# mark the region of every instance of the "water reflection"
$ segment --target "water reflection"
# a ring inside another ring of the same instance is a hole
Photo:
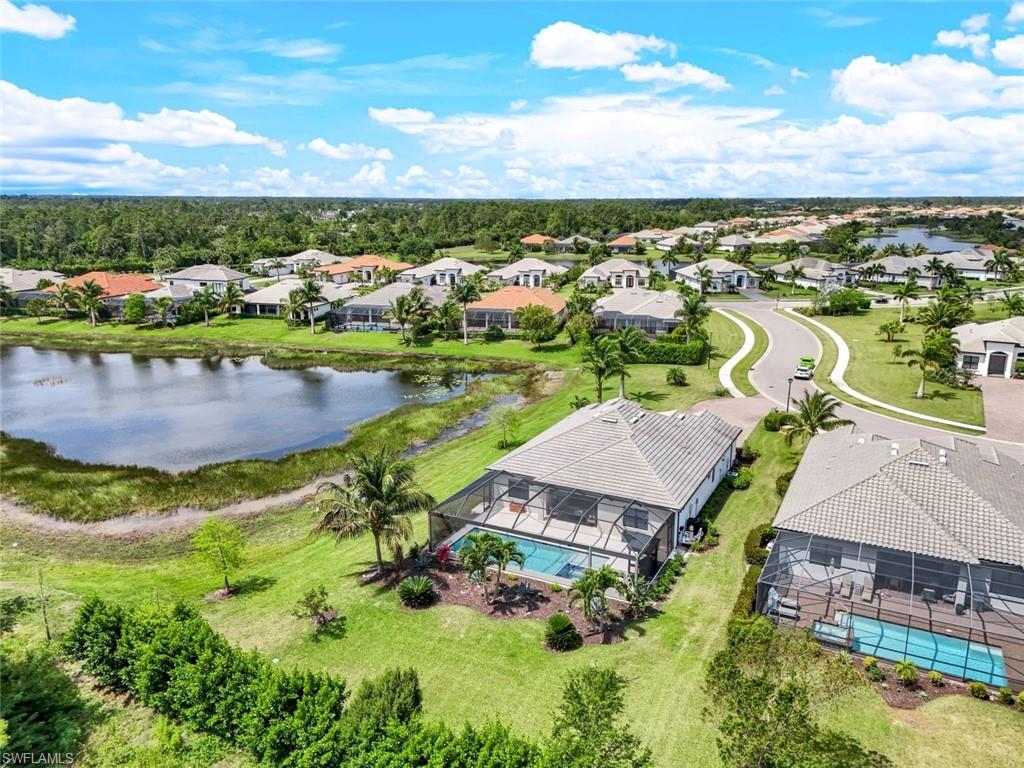
[[[0,349],[0,426],[10,434],[48,442],[62,456],[92,463],[135,464],[177,471],[208,463],[255,457],[275,458],[300,450],[344,441],[352,425],[411,401],[444,399],[463,390],[462,376],[422,377],[415,372],[339,372],[326,367],[278,370],[265,367],[257,358],[236,359],[224,366],[224,359],[162,359],[127,354],[85,353],[7,346]],[[41,380],[54,383],[45,386],[35,383]]]
[[[892,230],[892,236],[873,237],[863,238],[863,243],[870,244],[880,249],[889,244],[894,245],[905,244],[911,247],[917,244],[922,244],[931,252],[939,253],[964,250],[976,245],[939,234],[929,234],[928,230],[923,228],[906,228],[904,229]]]

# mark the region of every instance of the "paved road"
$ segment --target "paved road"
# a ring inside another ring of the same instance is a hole
[[[750,302],[732,302],[729,308],[762,326],[771,338],[768,354],[752,370],[751,380],[764,397],[772,401],[781,409],[785,408],[789,378],[799,357],[811,353],[820,358],[821,348],[817,337],[804,326],[773,311],[775,306],[775,301],[754,301]],[[966,435],[906,422],[845,403],[838,412],[844,417],[855,421],[860,429],[893,438],[923,438],[935,440],[955,435],[977,443],[990,445],[1024,462],[1024,443],[995,440],[983,437]],[[794,380],[792,386],[792,399],[798,399],[805,391],[814,389],[813,383]]]

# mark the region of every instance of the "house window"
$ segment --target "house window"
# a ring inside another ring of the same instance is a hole
[[[963,357],[962,367],[964,370],[977,371],[980,364],[980,355],[964,354]]]
[[[842,562],[842,547],[837,544],[816,541],[811,544],[809,552],[809,559],[812,564],[837,568],[841,566]]]
[[[623,517],[623,527],[640,530],[647,530],[649,527],[649,514],[647,509],[630,508],[625,511]]]
[[[622,276],[617,274],[614,278],[614,283],[615,287],[621,287],[622,283]]]
[[[512,501],[524,503],[528,501],[530,496],[528,483],[515,480],[510,480],[510,485],[508,493],[508,498]]]

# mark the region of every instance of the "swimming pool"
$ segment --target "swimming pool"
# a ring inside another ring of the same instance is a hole
[[[527,570],[568,579],[576,579],[588,566],[588,557],[587,553],[547,543],[504,534],[497,533],[501,538],[515,542],[525,555],[525,565],[523,569],[514,564],[509,565],[508,570]],[[482,532],[481,528],[473,528],[452,544],[452,550],[457,553],[469,534]],[[609,561],[605,557],[593,555],[591,567],[597,568]]]
[[[836,620],[842,626],[852,627],[853,633],[852,651],[898,662],[906,657],[920,667],[971,680],[978,680],[994,687],[1007,686],[1003,654],[1000,648],[923,630],[904,627],[891,623],[837,611]]]

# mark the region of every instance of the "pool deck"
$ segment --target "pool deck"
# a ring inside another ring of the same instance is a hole
[[[1024,615],[1012,613],[995,600],[991,610],[981,611],[970,609],[959,615],[954,604],[942,601],[935,602],[922,600],[920,596],[889,589],[876,589],[871,600],[864,600],[860,589],[855,587],[849,597],[844,597],[839,593],[840,578],[834,580],[835,590],[830,589],[828,582],[815,582],[808,579],[793,578],[789,585],[775,585],[782,599],[800,604],[798,619],[781,619],[785,625],[811,629],[816,619],[835,624],[837,611],[972,642],[996,647],[1002,650],[1006,676],[1014,690],[1024,689]]]

